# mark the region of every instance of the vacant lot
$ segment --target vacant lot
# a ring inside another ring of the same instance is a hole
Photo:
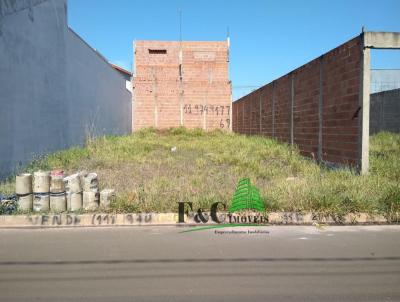
[[[122,212],[177,211],[177,201],[192,201],[196,207],[208,208],[212,202],[221,201],[229,204],[237,182],[242,177],[249,177],[253,183],[257,185],[269,211],[310,211],[326,214],[342,215],[351,212],[383,213],[394,217],[400,208],[400,134],[381,133],[371,138],[370,158],[370,176],[360,176],[348,169],[332,170],[317,164],[299,155],[298,151],[274,140],[256,136],[250,137],[217,131],[207,133],[200,130],[188,130],[180,128],[164,131],[158,131],[147,129],[128,136],[99,138],[88,142],[85,148],[73,148],[52,154],[45,158],[34,161],[26,170],[31,171],[39,169],[63,169],[69,174],[83,169],[99,173],[100,186],[115,188],[118,196],[111,211]],[[13,190],[13,180],[0,186],[0,191],[7,192]]]

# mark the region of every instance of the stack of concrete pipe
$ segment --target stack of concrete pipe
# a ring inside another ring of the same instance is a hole
[[[112,201],[115,197],[115,190],[111,189],[105,189],[100,192],[99,189],[98,177],[96,173],[90,173],[88,174],[84,171],[65,177],[63,171],[55,170],[50,173],[49,171],[40,171],[34,172],[32,181],[32,175],[28,173],[19,174],[16,178],[16,193],[18,197],[18,201],[19,209],[23,211],[45,212],[49,211],[59,213],[66,211],[77,211],[81,209],[92,211],[101,207],[101,209],[109,209]]]
[[[99,199],[100,197],[98,183],[98,177],[96,173],[90,173],[83,177],[83,208],[86,210],[96,210],[99,206]]]
[[[52,171],[51,175],[50,190],[50,210],[53,212],[58,213],[65,212],[67,209],[67,203],[65,186],[64,179],[64,175],[63,171],[55,170],[56,171]]]
[[[49,211],[50,207],[50,171],[39,171],[35,172],[34,171],[33,188],[34,197],[33,204],[33,212],[44,212]]]
[[[67,198],[67,210],[70,211],[77,211],[81,209],[82,209],[82,194],[81,177],[80,173],[75,173],[77,174],[74,174],[64,178],[65,188],[66,186]]]
[[[24,173],[17,176],[16,177],[16,192],[18,200],[19,209],[23,211],[30,211],[32,208],[33,201],[32,186],[32,175],[28,173]]]

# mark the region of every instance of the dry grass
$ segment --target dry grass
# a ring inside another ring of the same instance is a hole
[[[31,164],[26,170],[61,168],[70,173],[83,169],[98,172],[101,186],[115,188],[118,196],[117,200],[113,205],[113,211],[122,212],[177,211],[177,201],[192,201],[195,207],[208,208],[211,203],[219,201],[229,204],[237,182],[242,177],[249,177],[259,188],[268,210],[278,211],[312,211],[327,215],[342,215],[352,212],[384,213],[394,218],[399,211],[400,205],[400,134],[382,133],[371,138],[371,172],[369,176],[360,176],[348,169],[328,170],[299,155],[298,151],[274,140],[256,136],[250,137],[218,131],[206,133],[199,129],[189,130],[182,128],[175,128],[167,131],[143,130],[132,135],[119,137],[105,137],[90,141],[85,148],[73,148],[52,154]],[[0,191],[9,191],[13,181],[0,185]],[[170,151],[176,146],[176,152]]]

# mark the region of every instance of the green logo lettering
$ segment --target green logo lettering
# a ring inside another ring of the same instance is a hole
[[[260,196],[259,190],[254,186],[252,186],[249,178],[242,178],[237,185],[236,190],[233,196],[230,208],[229,207],[229,212],[233,213],[242,210],[255,210],[259,212],[265,212],[265,206],[263,201]]]

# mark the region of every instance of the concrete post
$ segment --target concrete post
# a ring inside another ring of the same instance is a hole
[[[229,113],[229,118],[230,120],[229,125],[229,129],[231,133],[233,130],[233,109],[232,94],[232,90],[231,88],[230,104]]]
[[[272,137],[275,138],[275,82],[276,81],[272,82]]]
[[[231,133],[233,130],[233,109],[232,90],[232,83],[230,80],[230,111],[229,116],[230,121],[229,123]],[[227,45],[227,53],[228,71],[228,77],[230,73],[229,65],[230,59],[230,42],[229,29],[228,27]],[[236,124],[238,120],[236,117]],[[236,130],[237,132],[237,128],[236,126]]]
[[[244,119],[244,101],[241,102],[242,106],[242,135],[244,132],[244,126],[245,128]]]
[[[249,111],[248,122],[249,123],[248,130],[248,134],[250,134],[251,136],[252,132],[252,118],[251,120],[252,114],[252,99],[250,99],[250,105],[247,107],[249,107]],[[254,97],[253,95],[252,98]]]
[[[155,67],[152,68],[153,78],[153,94],[154,112],[154,127],[157,128],[158,128],[158,108],[157,91],[157,77]]]
[[[236,109],[237,107],[236,112],[235,128],[235,129],[232,130],[235,132],[239,132],[238,122],[238,118],[239,114],[238,116],[239,109],[237,104]],[[231,117],[232,115],[233,107],[233,103],[231,101]],[[231,118],[231,123],[233,126],[233,121]]]
[[[260,90],[259,103],[259,133],[261,136],[262,132],[262,94]]]
[[[320,58],[320,65],[319,86],[319,97],[318,118],[318,161],[321,162],[323,161],[322,145],[323,135],[323,81],[324,77],[323,76],[324,62],[324,58],[322,55]]]
[[[361,108],[359,119],[359,169],[361,174],[368,174],[369,162],[369,129],[370,107],[370,48],[379,49],[400,49],[400,32],[362,32],[361,37],[362,42],[361,45],[361,57],[360,80],[359,108]]]
[[[291,102],[290,121],[290,141],[292,147],[294,143],[294,103],[295,99],[294,92],[294,73],[292,73],[291,76]]]
[[[182,44],[180,41],[179,59],[178,57],[179,63],[179,94],[180,112],[180,126],[183,126],[183,109],[184,105],[183,96],[184,91],[183,88],[183,74],[182,67],[183,69],[182,62]]]
[[[361,174],[368,174],[369,162],[369,126],[370,104],[370,49],[365,47],[365,38],[363,32],[362,37],[361,50],[360,87],[359,108],[360,106],[361,110],[359,117],[359,170]]]
[[[137,106],[136,93],[135,85],[136,71],[136,48],[135,39],[132,43],[133,55],[133,65],[132,72],[131,85],[132,89],[131,100],[132,105],[131,109],[132,113],[132,118],[131,123],[132,131],[133,133],[136,129],[134,128],[135,114],[136,114],[135,110],[135,106]]]

